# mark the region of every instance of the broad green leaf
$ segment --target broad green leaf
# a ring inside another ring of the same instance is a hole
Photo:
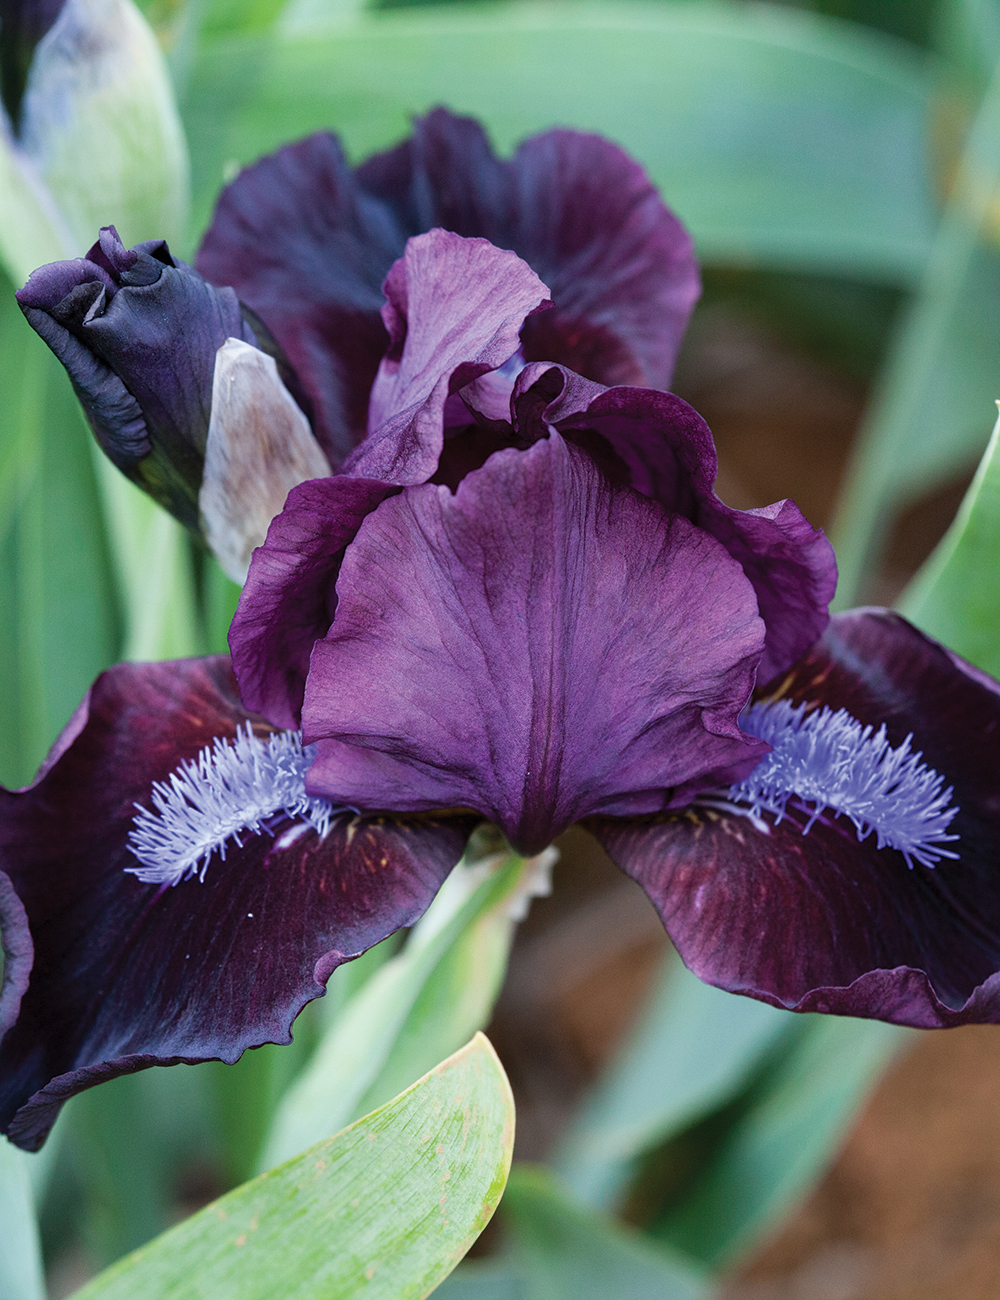
[[[409,8],[363,16],[355,23],[276,41],[226,39],[205,48],[194,71],[185,110],[195,176],[197,229],[204,227],[222,178],[268,149],[322,127],[339,130],[354,157],[391,144],[407,132],[410,116],[439,102],[483,119],[504,151],[526,135],[558,123],[603,132],[637,154],[695,235],[701,256],[708,261],[830,271],[907,282],[920,275],[935,222],[926,165],[929,84],[922,58],[878,35],[804,13],[762,5],[639,3]]]
[[[266,31],[272,27],[285,7],[287,0],[204,0],[203,5],[204,14],[203,31],[208,36],[225,32]]]
[[[1000,678],[1000,419],[982,461],[951,528],[905,592],[899,604],[900,611],[915,624],[994,677]]]
[[[526,1300],[525,1283],[521,1269],[507,1257],[494,1260],[474,1260],[462,1264],[433,1292],[434,1300]]]
[[[34,164],[16,147],[4,120],[0,117],[0,266],[16,285],[22,284],[33,269],[45,263],[74,255],[78,250],[66,220],[42,181]]]
[[[152,1071],[123,1077],[74,1097],[69,1114],[68,1148],[83,1195],[76,1220],[90,1255],[102,1264],[110,1263],[149,1240],[168,1225],[169,1178],[165,1153],[160,1149],[156,1130],[158,1117],[151,1107],[156,1098],[158,1080]]]
[[[202,579],[202,587],[206,648],[209,653],[228,653],[228,632],[240,594],[240,587],[224,574],[212,556],[205,555]]]
[[[39,1237],[28,1165],[31,1158],[0,1137],[0,1239],[3,1243],[0,1253],[0,1300],[44,1300],[46,1294],[44,1284]]]
[[[221,1198],[99,1276],[77,1293],[75,1300],[251,1300],[336,1300],[362,1294],[369,1300],[421,1300],[450,1272],[489,1221],[506,1184],[513,1139],[514,1109],[507,1079],[489,1041],[481,1035],[388,1104],[297,1157]]]
[[[731,1116],[693,1180],[650,1229],[656,1239],[674,1247],[705,1267],[722,1268],[748,1247],[809,1187],[839,1146],[855,1114],[886,1065],[909,1038],[910,1031],[878,1022],[816,1016],[808,1018],[791,1046],[778,1053]]]
[[[863,596],[865,578],[874,568],[895,514],[909,501],[961,473],[977,461],[986,445],[1000,367],[1000,334],[996,326],[996,303],[1000,298],[1000,249],[995,235],[1000,180],[1000,73],[996,74],[973,126],[950,202],[933,245],[924,278],[860,430],[832,534],[841,571],[837,603],[847,607]]]
[[[1000,55],[1000,6],[996,0],[941,0],[938,9],[936,28],[937,46],[947,61],[951,82],[957,78],[970,82],[982,92],[988,84],[995,64]]]
[[[289,1091],[277,1113],[263,1159],[264,1166],[278,1162],[392,1095],[426,1070],[427,1064],[486,1023],[502,981],[514,925],[525,899],[545,887],[554,852],[527,861],[513,854],[495,855],[471,866],[461,864],[453,871],[427,913],[415,927],[401,953],[385,964],[343,1007],[327,1031],[311,1063]]]
[[[279,29],[285,36],[295,36],[318,28],[329,27],[332,23],[352,21],[367,8],[378,7],[363,0],[289,0],[281,13]]]
[[[648,1006],[616,1060],[609,1067],[572,1126],[558,1161],[558,1170],[577,1198],[587,1204],[610,1210],[624,1188],[640,1155],[727,1101],[744,1085],[748,1076],[779,1037],[795,1025],[795,1017],[758,1002],[713,988],[693,976],[675,957],[666,962]]]
[[[0,343],[4,347],[0,378],[0,518],[5,537],[2,581],[5,613],[0,641],[0,669],[8,686],[4,692],[0,772],[2,783],[16,785],[28,780],[96,675],[114,659],[120,641],[118,604],[90,453],[75,398],[61,366],[25,322],[13,299],[13,285],[0,275]]]
[[[195,601],[190,541],[184,528],[123,476],[100,451],[81,421],[78,435],[81,441],[88,440],[100,489],[103,511],[109,530],[116,576],[126,612],[126,629],[120,658],[140,661],[185,657],[199,653],[203,647]]]
[[[573,1204],[559,1188],[552,1176],[542,1169],[519,1165],[513,1168],[503,1204],[503,1220],[513,1231],[516,1258],[524,1276],[524,1300],[633,1300],[696,1300],[709,1294],[708,1281],[666,1249],[660,1248],[633,1230]]]
[[[15,299],[13,283],[0,270],[0,421],[0,536],[7,535],[39,466],[40,446],[39,406],[45,399],[39,386],[41,350],[33,333],[26,323]]]

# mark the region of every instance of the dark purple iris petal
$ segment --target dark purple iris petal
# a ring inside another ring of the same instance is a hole
[[[365,433],[369,392],[388,340],[380,315],[382,282],[409,237],[439,227],[514,251],[557,289],[555,309],[543,320],[530,318],[523,335],[526,355],[562,362],[601,382],[666,385],[689,312],[698,294],[698,276],[690,240],[637,163],[607,141],[565,130],[527,140],[510,162],[496,158],[480,125],[439,108],[415,123],[412,139],[351,171],[335,136],[321,133],[282,149],[243,171],[224,191],[197,258],[197,267],[213,284],[228,285],[262,318],[289,358],[307,393],[317,435],[336,468]]]
[[[314,643],[325,635],[332,623],[336,604],[335,585],[345,546],[351,541],[365,516],[396,489],[390,484],[359,478],[337,476],[304,482],[289,493],[283,510],[271,523],[265,544],[255,551],[229,636],[242,701],[280,727],[298,728],[310,655]]]
[[[611,486],[590,461],[555,434],[526,451],[504,450],[462,481],[456,494],[432,485],[406,489],[368,516],[345,555],[337,586],[339,602],[332,629],[313,651],[303,714],[305,739],[322,741],[308,787],[347,803],[391,809],[472,808],[497,822],[521,851],[535,852],[571,823],[592,812],[645,813],[671,806],[675,786],[754,766],[763,748],[740,731],[735,720],[748,697],[764,636],[753,593],[740,568],[714,539],[635,492]]]
[[[786,500],[760,509],[743,511],[726,506],[713,491],[718,463],[711,432],[697,412],[676,396],[648,389],[621,387],[599,392],[562,368],[532,365],[517,377],[513,398],[518,437],[528,441],[544,435],[551,425],[586,449],[609,476],[660,502],[717,538],[740,564],[753,584],[767,629],[766,647],[758,678],[763,681],[787,668],[815,642],[827,625],[829,604],[837,584],[834,552],[821,530],[813,529],[793,502]]]
[[[508,163],[496,158],[481,125],[438,108],[414,123],[412,137],[391,151],[368,160],[358,170],[359,183],[389,204],[407,235],[439,225],[464,236],[481,236],[525,259],[549,287],[556,309],[526,323],[523,335],[526,358],[558,361],[604,384],[646,384],[667,388],[688,318],[701,289],[690,237],[659,197],[643,168],[614,144],[597,136],[557,129],[526,140]]]
[[[468,239],[437,229],[409,240],[403,257],[395,263],[384,284],[387,301],[383,314],[391,339],[372,389],[369,411],[369,434],[345,464],[345,472],[403,485],[429,480],[437,468],[444,442],[445,404],[449,395],[503,364],[519,349],[519,330],[527,316],[550,306],[546,287],[523,260],[480,239]]]
[[[150,787],[217,736],[231,737],[246,718],[225,658],[151,665],[121,664],[98,679],[69,744],[33,787],[21,793],[0,792],[0,856],[28,914],[36,958],[18,1019],[0,1046],[0,1128],[27,1150],[39,1147],[65,1099],[87,1086],[146,1066],[217,1058],[233,1062],[245,1048],[267,1042],[288,1042],[290,1025],[305,1003],[320,994],[331,970],[421,914],[462,852],[470,824],[459,819],[352,819],[336,824],[324,841],[310,829],[282,849],[280,824],[276,836],[246,835],[242,849],[231,846],[224,862],[215,854],[204,878],[169,887],[142,883],[123,869],[136,863],[126,846],[136,801],[150,806]]]
[[[232,290],[212,288],[191,268],[174,260],[163,241],[151,241],[125,250],[113,228],[105,228],[86,258],[45,266],[34,272],[16,296],[24,314],[66,368],[99,444],[112,461],[187,525],[197,527],[197,504],[210,414],[216,351],[228,336],[258,343]]]
[[[648,892],[687,965],[707,982],[791,1009],[878,1018],[926,1028],[1000,1019],[1000,899],[997,848],[1000,838],[1000,686],[962,664],[895,614],[861,609],[834,618],[822,640],[779,685],[782,699],[844,708],[862,723],[885,724],[893,746],[913,733],[913,747],[954,789],[958,859],[909,870],[901,853],[875,847],[874,835],[860,844],[847,818],[823,818],[803,837],[800,813],[763,834],[745,817],[698,810],[645,823],[601,820],[591,825],[611,855]]]
[[[290,360],[311,401],[316,436],[336,469],[364,434],[369,393],[388,339],[380,314],[383,281],[393,262],[403,253],[406,237],[388,208],[360,190],[335,136],[323,132],[284,148],[245,169],[221,194],[213,220],[197,256],[197,268],[214,284],[229,285],[263,319]]]

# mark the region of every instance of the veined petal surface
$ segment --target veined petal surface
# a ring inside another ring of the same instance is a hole
[[[747,817],[695,805],[683,814],[634,823],[600,819],[590,825],[615,861],[644,886],[689,968],[709,983],[796,1010],[876,1018],[926,1028],[1000,1020],[1000,686],[886,610],[859,610],[835,616],[820,643],[789,672],[761,693],[792,702],[843,708],[861,723],[886,726],[889,741],[897,747],[912,733],[912,748],[954,788],[957,859],[909,869],[900,851],[877,847],[874,834],[860,843],[850,820],[824,815],[803,835],[808,814],[793,811],[778,825],[765,813],[765,834]]]
[[[272,834],[247,834],[225,854],[214,853],[204,875],[173,886],[142,883],[125,869],[137,864],[127,845],[137,803],[150,806],[151,787],[219,736],[230,740],[248,720],[263,737],[270,730],[243,710],[225,657],[158,664],[121,664],[101,676],[33,786],[18,792],[0,792],[0,860],[26,911],[34,944],[34,964],[17,1020],[0,1045],[0,1127],[17,1144],[31,1150],[41,1145],[64,1100],[85,1087],[150,1065],[218,1059],[234,1062],[247,1047],[290,1040],[290,1025],[305,1003],[321,994],[333,968],[420,916],[462,852],[471,823],[457,819],[340,818],[326,837],[278,818]]]
[[[481,125],[438,108],[415,122],[411,138],[351,170],[336,137],[323,132],[281,149],[242,171],[223,192],[197,258],[198,270],[214,284],[232,286],[272,332],[300,377],[316,434],[336,469],[366,433],[369,394],[389,339],[380,315],[382,281],[410,238],[438,227],[471,238],[482,238],[523,258],[552,289],[556,307],[543,319],[531,316],[521,334],[525,358],[562,362],[598,382],[667,385],[688,316],[700,290],[691,238],[660,198],[641,166],[606,139],[561,129],[526,140],[510,161],[496,158]]]
[[[434,484],[403,490],[368,516],[346,553],[337,584],[338,606],[331,630],[313,651],[302,716],[305,740],[321,742],[307,788],[341,803],[389,809],[471,808],[498,823],[520,852],[536,853],[569,824],[593,812],[643,813],[669,807],[679,787],[752,767],[768,748],[740,731],[735,720],[749,697],[764,638],[753,590],[740,568],[713,538],[636,492],[611,486],[589,458],[554,433],[526,451],[503,450],[461,481],[456,494]]]
[[[229,634],[234,667],[244,702],[276,725],[288,728],[298,727],[312,646],[328,632],[336,606],[336,581],[345,548],[367,515],[398,488],[389,483],[339,475],[300,484],[289,493],[283,510],[271,522],[265,543],[254,552],[249,572]]]

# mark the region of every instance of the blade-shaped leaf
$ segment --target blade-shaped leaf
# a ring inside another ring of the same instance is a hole
[[[507,1257],[496,1260],[477,1260],[461,1264],[433,1293],[436,1300],[526,1300],[525,1281],[520,1268]]]
[[[294,1159],[228,1194],[100,1275],[76,1294],[76,1300],[206,1300],[272,1300],[276,1295],[296,1300],[326,1300],[363,1294],[370,1300],[421,1300],[448,1274],[489,1221],[502,1193],[509,1169],[514,1127],[513,1101],[503,1069],[487,1039],[481,1035],[385,1106]]]
[[[45,1294],[39,1237],[28,1165],[30,1157],[14,1147],[4,1139],[0,1139],[0,1239],[4,1243],[0,1253],[0,1300],[44,1300]]]
[[[950,202],[934,242],[922,284],[901,331],[858,436],[833,531],[840,572],[837,604],[845,608],[863,598],[865,580],[875,565],[895,514],[903,505],[976,463],[986,444],[1000,366],[1000,334],[996,327],[996,303],[1000,295],[1000,254],[994,230],[996,197],[1000,190],[1000,74],[998,70],[973,125]]]
[[[926,150],[929,84],[922,59],[874,33],[779,7],[684,4],[582,4],[569,0],[557,6],[424,7],[364,16],[353,24],[274,42],[228,39],[206,47],[194,71],[185,110],[195,176],[197,229],[205,225],[223,174],[292,138],[326,127],[340,131],[355,157],[388,145],[407,133],[409,116],[440,102],[483,119],[500,149],[555,123],[602,132],[640,157],[694,235],[705,260],[828,270],[908,281],[923,268],[934,223]]]
[[[666,962],[648,1006],[623,1049],[588,1100],[563,1145],[557,1167],[576,1197],[588,1204],[610,1210],[628,1180],[637,1157],[733,1097],[779,1036],[796,1023],[794,1016],[763,1004],[718,990],[697,979],[674,957]]]
[[[0,341],[5,345],[0,375],[0,499],[6,508],[2,522],[6,536],[3,580],[5,592],[4,634],[0,640],[0,668],[5,682],[3,739],[0,748],[0,780],[9,785],[29,780],[48,748],[85,693],[94,677],[113,660],[119,644],[118,602],[88,443],[71,387],[60,365],[28,326],[14,302],[12,284],[0,274]]]
[[[541,1169],[518,1165],[513,1169],[502,1209],[504,1220],[513,1230],[516,1254],[524,1279],[524,1300],[638,1300],[695,1300],[710,1293],[707,1281],[667,1250],[659,1248],[638,1233],[600,1215],[574,1205],[560,1190],[551,1175]]]
[[[900,611],[918,626],[994,677],[1000,678],[1000,474],[1000,422],[999,418],[988,448],[952,526],[899,601]]]
[[[510,853],[456,868],[399,955],[392,958],[345,1004],[326,1033],[312,1061],[288,1093],[277,1113],[263,1157],[264,1166],[282,1160],[315,1140],[317,1134],[335,1128],[383,1101],[427,1069],[427,1063],[487,1022],[502,981],[519,904],[539,888],[539,873],[544,887],[555,851],[528,861]]]
[[[90,446],[101,495],[101,502],[111,538],[113,560],[126,614],[126,626],[121,658],[136,660],[171,659],[199,654],[203,648],[195,602],[191,552],[188,536],[182,526],[123,476],[90,440]],[[83,442],[89,432],[81,424],[78,435]]]
[[[789,1049],[778,1051],[715,1139],[693,1181],[650,1229],[654,1236],[708,1268],[721,1268],[749,1246],[810,1185],[839,1145],[854,1115],[883,1069],[909,1037],[911,1031],[878,1022],[816,1016],[809,1017]]]

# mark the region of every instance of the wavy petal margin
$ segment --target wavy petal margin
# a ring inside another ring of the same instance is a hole
[[[873,1018],[929,1029],[1000,1019],[1000,686],[888,611],[863,609],[835,616],[820,644],[763,694],[847,710],[862,723],[885,724],[893,746],[912,733],[914,749],[954,787],[958,860],[910,870],[896,850],[876,848],[874,835],[860,844],[849,821],[823,817],[803,836],[804,817],[795,814],[763,834],[747,818],[699,808],[641,823],[597,819],[589,825],[615,861],[645,888],[688,967],[709,983],[793,1010]]]
[[[290,1026],[305,1003],[322,994],[332,969],[420,916],[463,851],[472,822],[462,818],[348,817],[336,822],[326,838],[284,822],[211,859],[205,877],[171,886],[141,883],[124,869],[136,863],[126,845],[136,802],[149,806],[150,787],[219,736],[230,738],[250,717],[240,704],[227,659],[217,657],[168,663],[119,665],[99,677],[53,763],[23,792],[0,792],[0,859],[28,916],[36,957],[18,1017],[0,1046],[0,1127],[14,1143],[30,1151],[41,1146],[64,1100],[90,1085],[149,1066],[218,1059],[233,1063],[248,1046],[290,1042]],[[267,735],[268,727],[253,718],[258,734]]]

